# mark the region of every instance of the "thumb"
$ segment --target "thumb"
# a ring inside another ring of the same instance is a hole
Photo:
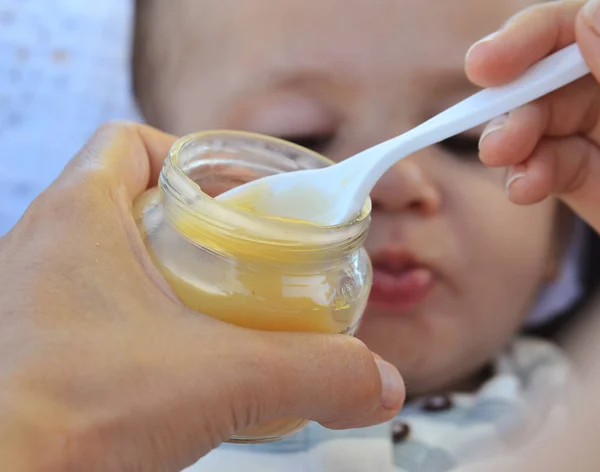
[[[396,368],[370,352],[364,344],[355,338],[339,335],[323,335],[311,333],[261,333],[268,348],[268,358],[265,362],[269,367],[268,384],[249,382],[255,393],[246,397],[259,402],[256,424],[276,418],[302,418],[316,421],[329,428],[336,429],[364,427],[385,422],[393,418],[402,407],[405,397],[404,383]]]
[[[600,81],[600,0],[589,0],[582,8],[576,20],[576,35],[578,44],[587,63],[596,79]]]

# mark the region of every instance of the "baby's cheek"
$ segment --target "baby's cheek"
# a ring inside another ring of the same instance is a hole
[[[453,347],[456,343],[457,339],[456,333],[456,329],[451,329],[448,327],[441,327],[439,334],[439,341],[440,347],[449,349]]]

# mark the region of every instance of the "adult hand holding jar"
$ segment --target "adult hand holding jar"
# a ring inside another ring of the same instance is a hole
[[[0,305],[0,451],[4,469],[13,471],[138,470],[150,471],[181,470],[239,431],[281,417],[311,418],[333,429],[366,426],[391,419],[401,407],[405,390],[396,369],[370,353],[362,343],[348,336],[313,333],[255,331],[214,319],[187,308],[177,297],[149,257],[131,212],[134,200],[157,182],[160,168],[176,138],[140,124],[110,124],[102,127],[59,177],[31,206],[17,226],[0,241],[1,282]]]

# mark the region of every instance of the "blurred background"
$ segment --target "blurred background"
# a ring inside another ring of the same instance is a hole
[[[130,95],[128,63],[133,1],[129,0],[0,0],[0,235],[5,234],[16,222],[36,195],[44,189],[60,172],[66,163],[84,144],[99,124],[111,119],[135,119],[136,114]]]

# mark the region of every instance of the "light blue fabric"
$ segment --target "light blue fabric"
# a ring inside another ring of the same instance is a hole
[[[128,0],[87,1],[83,0],[0,0],[0,235],[4,234],[15,224],[31,201],[52,181],[102,122],[113,119],[135,119],[135,114],[129,90],[129,39],[131,32],[132,1]]]

